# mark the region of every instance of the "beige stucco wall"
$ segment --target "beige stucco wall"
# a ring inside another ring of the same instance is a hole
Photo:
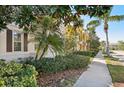
[[[33,42],[29,42],[28,44],[28,52],[35,52],[35,43]],[[28,37],[28,41],[30,41],[30,40],[32,36],[29,34]]]
[[[0,32],[0,55],[3,54],[7,53],[5,52],[6,50],[6,30],[4,30]]]

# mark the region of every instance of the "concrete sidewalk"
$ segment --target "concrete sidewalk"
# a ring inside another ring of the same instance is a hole
[[[112,86],[112,80],[108,69],[105,61],[102,55],[102,54],[101,50],[93,60],[93,62],[92,62],[87,70],[87,71],[84,72],[77,81],[74,86],[75,87],[107,87]]]

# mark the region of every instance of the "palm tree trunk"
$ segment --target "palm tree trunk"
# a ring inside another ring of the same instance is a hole
[[[46,45],[46,46],[43,50],[41,55],[39,59],[40,61],[42,59],[45,53],[48,48],[48,45]]]
[[[106,37],[106,53],[109,57],[110,56],[109,49],[109,44],[108,35],[108,31],[105,31]]]
[[[37,60],[39,54],[40,48],[40,46],[38,46],[36,53],[35,60]]]
[[[106,53],[108,57],[110,55],[109,50],[109,46],[108,33],[108,22],[107,17],[105,17],[104,22],[104,31],[106,35]]]

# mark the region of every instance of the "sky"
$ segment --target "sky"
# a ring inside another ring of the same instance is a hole
[[[109,22],[109,31],[108,29],[109,41],[111,43],[115,43],[120,40],[123,40],[124,42],[124,21],[119,21],[121,22]],[[124,15],[124,5],[115,5],[112,10],[111,15]],[[102,40],[106,40],[104,31],[103,27],[104,29],[103,24],[100,25],[100,26],[96,28],[96,33],[99,38],[100,38],[100,42]],[[95,18],[91,18],[88,16],[81,16],[81,17],[84,21],[85,26],[89,21],[94,19]]]

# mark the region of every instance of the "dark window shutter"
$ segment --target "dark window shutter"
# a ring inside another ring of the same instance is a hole
[[[28,51],[28,34],[26,33],[24,33],[24,51]]]
[[[6,46],[7,44],[6,48],[7,52],[12,52],[12,30],[7,29],[7,31],[6,35],[7,33],[6,38]]]

